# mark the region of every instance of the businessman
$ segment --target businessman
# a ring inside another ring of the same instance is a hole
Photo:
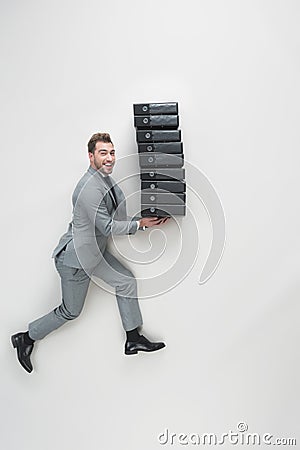
[[[116,159],[114,146],[108,133],[95,133],[88,142],[88,153],[90,165],[87,171],[79,181],[72,196],[73,210],[73,216],[67,231],[61,238],[52,255],[55,259],[55,265],[61,279],[62,300],[60,305],[42,317],[30,323],[26,332],[19,332],[11,337],[12,346],[16,349],[19,362],[26,371],[30,373],[33,369],[30,357],[36,340],[40,340],[67,322],[78,317],[82,311],[91,277],[95,276],[103,280],[115,289],[116,298],[123,327],[126,333],[125,350],[126,355],[136,354],[140,351],[151,352],[165,347],[164,342],[152,342],[139,333],[143,322],[138,300],[136,279],[130,270],[122,265],[107,249],[107,243],[109,236],[113,234],[118,235],[135,234],[137,230],[160,225],[168,220],[154,217],[135,219],[127,216],[125,196],[123,192],[110,176],[113,170]]]

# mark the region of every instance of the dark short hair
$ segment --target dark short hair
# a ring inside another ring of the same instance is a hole
[[[106,133],[97,133],[93,134],[88,143],[88,152],[94,154],[96,143],[99,142],[109,143],[113,144],[111,140],[110,134]]]

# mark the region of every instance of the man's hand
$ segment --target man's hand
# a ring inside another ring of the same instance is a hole
[[[155,217],[146,217],[141,219],[140,220],[140,227],[142,227],[144,226],[148,228],[148,227],[152,227],[154,226],[163,224],[167,222],[170,218],[170,217],[161,218]]]

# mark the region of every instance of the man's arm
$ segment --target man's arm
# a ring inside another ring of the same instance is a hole
[[[109,236],[110,234],[119,235],[135,234],[139,227],[149,227],[160,224],[161,220],[155,217],[147,218],[127,218],[127,220],[114,220],[113,217],[108,210],[104,199],[106,192],[102,192],[96,189],[92,190],[87,190],[87,189],[81,193],[79,207],[84,209],[89,219],[101,233],[105,236]]]
[[[146,228],[165,223],[169,219],[167,218],[158,219],[157,217],[152,217],[142,218],[137,221],[135,217],[131,219],[129,218],[125,221],[114,220],[110,215],[104,202],[102,202],[98,209],[96,216],[95,225],[100,232],[106,236],[110,234],[122,235],[127,234],[135,234],[138,229],[145,231]]]
[[[98,230],[105,236],[109,236],[110,234],[121,235],[131,234],[135,234],[138,228],[136,220],[128,219],[130,220],[114,220],[108,211],[106,205],[103,200],[95,212],[95,208],[92,208],[95,215],[93,214],[95,218],[95,225]]]

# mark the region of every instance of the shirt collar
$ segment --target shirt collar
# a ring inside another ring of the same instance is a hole
[[[89,166],[88,171],[89,172],[92,174],[93,174],[97,172],[101,177],[105,178],[109,176],[109,175],[102,174],[100,171],[95,169],[91,166]]]

